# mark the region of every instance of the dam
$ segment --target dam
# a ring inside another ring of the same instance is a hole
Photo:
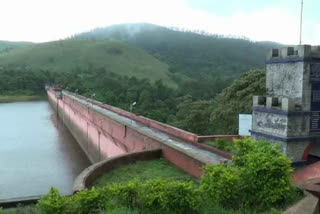
[[[0,200],[16,198],[42,195],[46,194],[51,187],[58,188],[62,194],[71,194],[73,182],[76,176],[85,168],[89,165],[89,161],[79,146],[60,120],[47,101],[34,101],[30,102],[21,102],[0,104],[0,144]]]

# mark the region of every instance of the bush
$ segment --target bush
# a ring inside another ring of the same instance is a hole
[[[101,194],[101,193],[106,191],[98,190],[94,188],[93,188],[89,190],[87,189],[83,191],[79,192],[74,196],[74,200],[77,208],[77,213],[81,214],[94,213],[98,213],[100,209],[103,209],[105,205],[105,201],[108,200],[106,196],[106,194]]]
[[[200,192],[195,186],[193,182],[170,182],[168,183],[167,184],[167,209],[171,212],[169,213],[186,214],[191,214],[196,213],[200,200]]]
[[[142,185],[141,200],[142,203],[141,206],[145,211],[153,212],[154,213],[158,213],[165,212],[167,209],[167,202],[168,204],[167,197],[167,187],[166,182],[163,181],[165,180],[157,179],[153,179],[155,180],[150,180],[146,182],[146,183]]]
[[[291,176],[293,171],[290,159],[283,154],[279,149],[279,145],[271,145],[263,141],[255,142],[250,138],[239,139],[234,141],[238,156],[233,157],[233,165],[228,167],[224,164],[216,165],[209,165],[204,167],[206,174],[202,177],[201,184],[201,188],[208,199],[216,202],[228,207],[241,207],[248,208],[259,207],[263,209],[283,205],[290,196],[296,192],[291,184]]]
[[[238,156],[233,158],[234,166],[241,168],[242,186],[244,194],[244,199],[247,205],[252,206],[259,205],[265,207],[269,207],[283,204],[288,197],[292,194],[294,190],[291,184],[291,177],[293,170],[291,166],[291,162],[289,158],[279,150],[279,144],[272,145],[266,142],[260,141],[255,142],[250,138],[246,138],[242,140],[235,140],[236,149],[237,149]]]
[[[151,180],[142,185],[141,200],[141,205],[143,212],[150,213],[175,213],[180,214],[197,213],[197,207],[199,203],[199,193],[196,187],[192,182],[175,181],[168,181],[161,179],[154,179],[156,180]]]
[[[65,214],[72,213],[72,206],[71,202],[73,201],[69,197],[60,195],[58,190],[54,188],[51,188],[48,194],[40,198],[38,202],[37,207],[41,214]]]
[[[139,192],[140,188],[139,181],[135,180],[126,184],[115,184],[111,185],[108,189],[112,191],[114,198],[118,203],[118,204],[128,208],[132,210],[136,207],[138,206],[138,200]]]
[[[227,207],[231,207],[236,208],[240,206],[241,201],[238,200],[241,198],[240,188],[241,182],[240,170],[236,167],[228,167],[224,164],[215,164],[211,165],[206,165],[204,168],[206,173],[204,175],[201,180],[200,188],[207,200],[209,200]]]

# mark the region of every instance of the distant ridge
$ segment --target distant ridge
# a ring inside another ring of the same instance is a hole
[[[121,24],[103,28],[99,28],[73,36],[72,39],[82,40],[83,39],[108,39],[122,41],[143,49],[147,51],[159,59],[165,62],[170,66],[169,70],[174,73],[179,73],[188,76],[193,79],[206,80],[215,76],[223,74],[225,76],[236,77],[252,68],[264,68],[264,61],[267,51],[272,47],[282,45],[274,42],[253,42],[245,39],[224,37],[225,36],[203,34],[196,32],[183,31],[146,23],[138,23],[134,24]]]

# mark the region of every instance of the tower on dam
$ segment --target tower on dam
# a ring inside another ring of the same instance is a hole
[[[255,140],[262,139],[272,143],[280,143],[280,149],[290,157],[293,162],[306,161],[309,154],[320,156],[320,46],[300,45],[293,47],[287,47],[272,49],[268,54],[266,62],[266,97],[262,96],[254,96],[253,101],[252,136]]]

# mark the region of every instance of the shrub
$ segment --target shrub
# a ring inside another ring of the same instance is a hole
[[[112,192],[115,200],[121,205],[127,207],[132,210],[139,205],[137,204],[138,200],[139,190],[140,188],[139,181],[135,180],[125,184],[112,184],[109,188]]]
[[[249,208],[258,207],[263,209],[275,206],[282,206],[291,195],[296,193],[291,183],[291,177],[292,173],[291,162],[279,149],[279,145],[271,145],[263,141],[255,142],[250,138],[239,139],[234,141],[238,156],[233,157],[233,165],[227,166],[223,164],[215,165],[208,165],[204,167],[205,173],[201,181],[201,189],[207,198],[228,207],[245,207]]]
[[[234,207],[234,208],[238,207],[240,202],[239,199],[241,199],[240,194],[240,186],[241,182],[240,171],[237,167],[228,167],[224,164],[215,164],[211,165],[207,165],[204,167],[205,173],[201,180],[200,188],[206,199],[225,206],[230,207]]]
[[[197,209],[199,202],[199,193],[193,182],[175,181],[167,181],[163,179],[154,179],[149,181],[142,185],[141,196],[141,203],[140,205],[143,211],[147,213],[175,213],[180,214],[197,213]]]
[[[198,189],[195,186],[193,182],[187,182],[175,181],[177,182],[172,181],[172,182],[167,183],[167,209],[171,212],[169,213],[186,214],[192,214],[196,213],[200,200],[199,196],[200,196]]]
[[[87,189],[77,193],[74,197],[74,200],[77,207],[77,213],[83,214],[92,213],[96,213],[100,210],[98,209],[103,209],[105,204],[105,200],[107,200],[104,194],[101,194],[102,190],[98,190],[93,187],[93,188],[89,190]]]
[[[291,167],[291,162],[289,158],[279,150],[279,144],[272,145],[263,141],[254,142],[251,138],[246,138],[242,140],[235,140],[236,147],[238,151],[239,156],[233,158],[234,166],[241,168],[242,186],[245,200],[247,205],[252,206],[258,205],[266,207],[283,204],[286,199],[294,190],[291,184],[291,177],[293,170]]]
[[[150,180],[146,182],[146,183],[142,185],[141,198],[141,203],[142,201],[141,207],[142,207],[144,211],[148,211],[154,213],[162,213],[166,211],[167,209],[167,202],[168,204],[167,195],[167,187],[166,182],[163,181],[165,180],[157,179],[153,179],[155,180]]]
[[[69,197],[60,195],[58,190],[54,188],[51,188],[48,194],[40,198],[38,202],[37,207],[41,214],[65,214],[72,213],[72,207],[70,198]]]

